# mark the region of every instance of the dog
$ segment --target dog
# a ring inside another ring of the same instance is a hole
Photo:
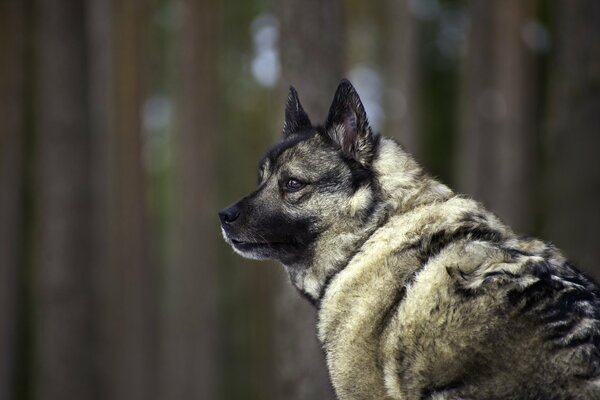
[[[283,264],[294,287],[318,308],[318,336],[325,353],[331,381],[339,399],[600,399],[600,290],[597,284],[573,267],[554,246],[536,239],[520,237],[478,202],[457,194],[428,175],[398,143],[373,132],[360,99],[352,84],[345,79],[339,84],[324,125],[313,126],[292,86],[287,100],[282,140],[265,154],[258,167],[258,189],[219,213],[224,238],[241,257],[278,260]]]

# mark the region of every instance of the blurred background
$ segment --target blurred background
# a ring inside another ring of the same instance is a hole
[[[345,76],[356,85],[375,129],[402,142],[435,177],[485,203],[519,232],[553,241],[582,269],[600,279],[600,3],[596,0],[364,0],[0,0],[0,399],[48,400],[83,399],[334,399],[315,332],[315,311],[292,288],[279,264],[242,260],[222,242],[216,212],[255,188],[257,162],[269,145],[279,140],[288,85],[293,84],[313,121],[323,121],[338,81]]]

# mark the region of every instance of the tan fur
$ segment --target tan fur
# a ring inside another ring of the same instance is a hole
[[[485,215],[490,226],[505,234],[507,244],[532,253],[548,248],[540,241],[521,241],[495,217],[474,201],[456,196],[446,187],[422,175],[417,165],[392,141],[384,141],[374,168],[379,174],[382,187],[395,210],[385,225],[372,234],[345,268],[335,276],[320,304],[318,332],[326,353],[332,382],[340,399],[421,399],[423,388],[442,387],[466,379],[476,365],[493,370],[495,375],[481,379],[487,389],[470,393],[477,398],[502,398],[513,391],[516,384],[533,385],[561,378],[569,368],[556,363],[561,353],[553,355],[545,349],[539,332],[526,320],[512,315],[510,307],[502,298],[512,285],[529,286],[538,279],[525,274],[521,269],[526,263],[542,260],[539,255],[523,256],[517,262],[507,259],[506,254],[488,243],[465,240],[450,244],[418,271],[412,283],[405,287],[407,278],[419,267],[419,262],[408,253],[398,251],[423,236],[444,229],[454,229],[461,224],[460,218],[469,212]],[[474,290],[483,287],[482,275],[494,271],[507,271],[517,276],[524,274],[517,283],[491,283],[485,289],[491,293],[468,302],[456,295],[454,288],[459,284]],[[557,393],[558,398],[600,398],[600,392],[594,384],[580,382],[577,395]],[[384,327],[379,325],[398,292],[405,289],[405,297]],[[435,398],[453,398],[449,389],[448,394],[438,393]],[[572,380],[563,384],[570,390],[578,384]],[[463,281],[460,275],[469,275],[470,281]],[[554,259],[561,262],[562,258],[556,251]]]

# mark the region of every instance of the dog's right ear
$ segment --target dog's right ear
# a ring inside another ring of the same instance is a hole
[[[363,105],[356,90],[348,80],[343,79],[338,86],[325,123],[325,132],[345,156],[355,160],[364,165],[369,164],[373,157],[376,139],[376,135],[374,135],[368,122],[367,116]]]
[[[293,134],[311,128],[312,124],[308,116],[301,105],[297,92],[293,86],[290,86],[289,93],[285,110],[285,118],[283,130],[283,137],[284,139]]]

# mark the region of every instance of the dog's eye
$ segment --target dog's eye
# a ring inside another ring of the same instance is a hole
[[[289,192],[293,192],[297,191],[301,189],[305,186],[305,184],[299,180],[294,178],[291,178],[286,181],[284,189]]]

